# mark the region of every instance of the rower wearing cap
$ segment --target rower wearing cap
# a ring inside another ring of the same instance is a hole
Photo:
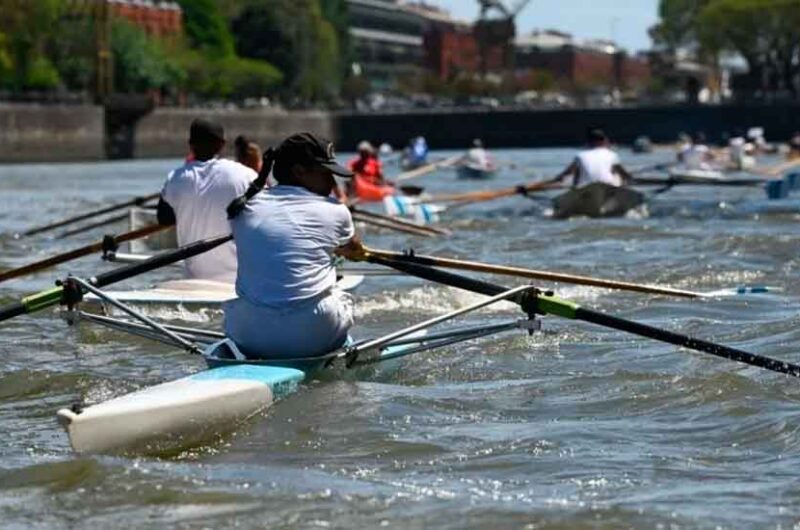
[[[554,182],[564,181],[568,176],[573,176],[572,187],[583,186],[595,182],[599,182],[618,187],[630,181],[632,177],[628,171],[623,167],[617,153],[610,149],[610,141],[604,132],[599,129],[591,129],[587,134],[589,149],[580,152],[569,166],[551,181]]]
[[[162,190],[157,210],[159,223],[163,225],[175,224],[178,244],[183,245],[207,238],[228,234],[230,230],[225,209],[231,201],[245,192],[257,175],[255,171],[239,163],[218,157],[226,144],[224,129],[220,124],[204,119],[195,119],[190,126],[189,144],[192,152],[192,159],[170,173]],[[235,281],[237,268],[235,244],[229,243],[185,261],[186,277],[229,282]]]
[[[706,145],[706,138],[703,132],[695,132],[692,136],[689,144],[679,152],[677,158],[687,169],[694,170],[713,170],[712,164],[714,160],[714,155],[710,148]]]
[[[350,178],[353,172],[337,164],[332,143],[307,133],[293,135],[282,142],[278,148],[265,154],[262,175],[271,170],[277,185],[259,192],[229,209],[230,223],[238,254],[237,299],[225,304],[225,332],[246,356],[254,358],[307,357],[329,352],[343,345],[353,322],[352,303],[348,295],[335,289],[336,271],[333,259],[334,251],[347,255],[349,249],[358,248],[351,214],[347,207],[330,196],[336,186],[334,175]]]

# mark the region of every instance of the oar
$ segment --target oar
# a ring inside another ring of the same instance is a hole
[[[133,206],[140,206],[159,197],[160,193],[155,193],[147,196],[135,198],[125,202],[116,204],[100,209],[92,211],[43,226],[30,229],[19,235],[23,236],[29,236],[41,233],[101,215]]]
[[[427,164],[415,169],[401,173],[393,178],[394,182],[399,182],[423,176],[436,170],[450,166],[456,163],[463,156],[457,155],[445,159]]]
[[[448,230],[428,226],[385,215],[363,210],[355,206],[350,206],[350,210],[354,217],[357,217],[364,222],[368,223],[374,220],[393,224],[397,226],[404,227],[414,230],[427,232],[432,235],[438,235],[447,236],[451,234]]]
[[[532,279],[565,283],[636,292],[694,299],[701,298],[713,298],[730,295],[765,294],[774,290],[767,287],[744,287],[719,290],[707,293],[673,288],[664,286],[642,284],[569,274],[490,264],[485,263],[409,253],[404,253],[366,248],[367,254],[414,264],[501,275]]]
[[[0,273],[0,282],[19,277],[32,273],[63,263],[98,252],[102,251],[105,245],[109,244],[108,239],[104,240],[88,245],[17,268]],[[123,242],[135,240],[170,228],[170,226],[155,225],[151,225],[116,236],[112,236],[112,242],[118,244]]]
[[[588,309],[548,294],[541,294],[534,297],[519,296],[515,301],[529,314],[548,314],[591,323],[701,352],[796,377],[800,377],[800,365],[782,361],[719,344],[666,330]],[[494,296],[509,291],[506,287],[485,282],[420,265],[367,254],[366,261],[382,265],[431,281],[490,296]]]
[[[524,195],[538,191],[561,188],[565,186],[557,182],[549,181],[543,181],[530,184],[495,190],[478,191],[455,194],[448,194],[431,196],[426,202],[438,203],[447,202],[471,203],[476,202],[490,201],[519,194]]]
[[[156,255],[142,262],[133,264],[95,276],[89,282],[99,288],[148,272],[184,259],[190,258],[217,247],[231,240],[232,235],[225,235],[192,243],[176,249]],[[23,298],[19,301],[0,307],[0,321],[4,321],[17,316],[30,313],[56,305],[61,301],[64,291],[64,287],[61,285]]]
[[[738,178],[710,179],[694,178],[690,176],[683,177],[678,175],[665,178],[638,177],[632,180],[634,185],[649,186],[668,186],[683,185],[706,186],[738,187],[757,186],[765,184],[769,180],[762,178]]]
[[[787,171],[796,167],[800,166],[800,158],[798,158],[770,166],[759,168],[746,169],[745,171],[767,177],[776,177]]]
[[[61,233],[56,236],[56,239],[63,239],[101,227],[120,222],[129,218],[127,213],[103,219],[99,221],[70,230]]]
[[[352,218],[356,221],[360,221],[375,227],[418,236],[429,237],[436,237],[436,234],[417,228],[409,227],[390,222],[383,221],[378,219],[373,219],[366,217],[362,217],[355,213]]]

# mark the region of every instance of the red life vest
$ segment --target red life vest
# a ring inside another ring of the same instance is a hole
[[[366,181],[372,184],[378,185],[381,181],[382,177],[382,164],[378,158],[374,157],[363,158],[358,156],[349,162],[349,169]]]

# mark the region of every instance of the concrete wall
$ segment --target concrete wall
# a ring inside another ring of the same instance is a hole
[[[482,138],[489,147],[530,147],[571,146],[583,144],[585,131],[591,127],[603,127],[615,142],[630,143],[639,135],[646,135],[656,142],[673,142],[680,132],[704,131],[711,142],[720,140],[723,134],[736,128],[765,127],[767,139],[774,141],[786,141],[794,131],[800,130],[800,105],[796,104],[770,105],[652,107],[644,108],[535,111],[485,111],[372,115],[339,115],[337,119],[337,142],[341,151],[350,150],[361,138],[377,142],[388,142],[397,148],[405,145],[411,136],[424,135],[432,149],[451,148],[465,148],[473,138]]]
[[[0,162],[100,160],[104,158],[104,116],[102,107],[87,106],[15,104],[11,105],[0,104]]]
[[[712,142],[719,140],[722,134],[737,127],[763,126],[766,130],[767,138],[774,141],[786,140],[800,128],[800,104],[756,105],[697,107],[659,107],[623,109],[529,111],[472,111],[376,115],[336,114],[321,112],[284,113],[267,110],[235,110],[159,109],[139,120],[121,141],[131,143],[133,156],[140,158],[179,157],[186,155],[189,123],[197,116],[216,118],[223,123],[231,143],[237,134],[246,134],[265,146],[274,145],[293,132],[310,131],[335,140],[339,151],[352,151],[359,140],[368,139],[376,143],[387,141],[396,147],[404,146],[412,136],[425,135],[431,148],[465,148],[474,137],[480,137],[491,147],[539,147],[580,145],[587,127],[604,127],[616,142],[629,143],[638,135],[647,135],[657,142],[673,142],[679,132],[704,131]],[[87,106],[0,105],[0,162],[96,160],[104,158],[104,114],[102,108]]]
[[[216,120],[224,125],[228,142],[228,155],[232,152],[233,141],[237,135],[244,134],[264,146],[275,146],[286,137],[295,132],[309,131],[327,138],[335,137],[334,123],[329,113],[321,112],[306,112],[288,113],[269,110],[218,110],[161,108],[141,119],[135,127],[134,156],[138,158],[147,158],[184,156],[188,151],[187,141],[190,123],[194,118],[203,117]]]

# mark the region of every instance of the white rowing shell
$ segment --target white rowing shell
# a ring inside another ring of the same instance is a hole
[[[304,372],[295,369],[269,366],[237,365],[208,370],[183,378],[151,387],[89,407],[79,413],[67,408],[57,411],[58,420],[67,432],[73,449],[79,453],[123,453],[154,454],[163,453],[165,449],[174,450],[194,446],[266,409],[278,398],[292,391],[305,376]]]
[[[215,306],[236,298],[235,288],[233,284],[209,280],[191,279],[181,279],[162,283],[151,289],[123,291],[103,291],[120,302],[132,304],[194,305]],[[338,288],[346,291],[355,290],[364,280],[364,275],[344,275],[337,283]],[[90,293],[84,296],[84,301],[88,303],[102,303],[97,296]]]

